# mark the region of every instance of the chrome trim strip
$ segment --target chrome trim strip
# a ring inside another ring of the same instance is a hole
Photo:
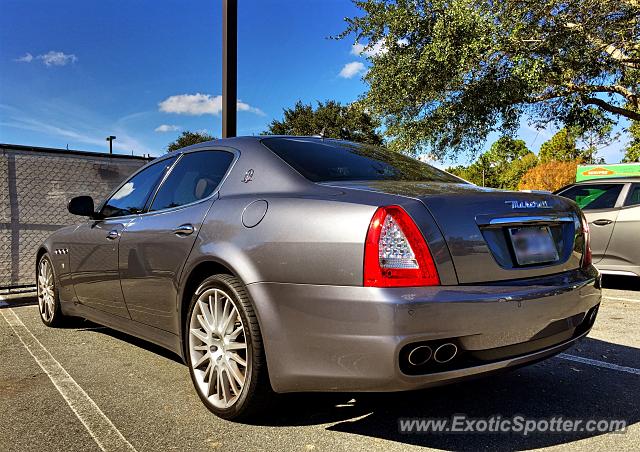
[[[547,223],[570,222],[574,222],[574,217],[567,215],[549,215],[545,216],[517,216],[497,218],[492,218],[489,222],[484,224],[495,225],[503,225],[527,223]]]

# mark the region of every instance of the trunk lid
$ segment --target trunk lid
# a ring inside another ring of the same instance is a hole
[[[464,284],[526,278],[558,273],[578,268],[581,263],[583,243],[579,210],[572,201],[551,194],[507,191],[484,188],[469,184],[385,181],[324,183],[350,189],[373,191],[419,199],[430,212],[441,230],[450,251],[459,283]],[[522,258],[523,252],[515,249],[515,236],[522,233],[538,235],[530,240],[547,242],[545,246],[550,248],[549,235],[555,249],[554,257],[538,263],[528,263]]]

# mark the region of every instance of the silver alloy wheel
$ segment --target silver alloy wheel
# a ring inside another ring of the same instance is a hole
[[[194,376],[200,391],[214,407],[225,409],[231,407],[237,402],[243,390],[247,376],[248,366],[247,340],[243,323],[236,305],[230,296],[220,289],[211,288],[204,291],[197,299],[190,318],[189,351]]]
[[[40,316],[47,322],[51,322],[54,316],[55,304],[54,277],[49,260],[43,258],[40,262],[38,272],[38,297]]]

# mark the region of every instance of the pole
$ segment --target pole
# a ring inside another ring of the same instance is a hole
[[[222,138],[236,137],[237,109],[237,0],[223,0],[223,22],[222,31],[223,35],[222,40],[223,48],[222,63],[223,67],[222,88]]]
[[[112,150],[112,146],[113,140],[117,139],[116,138],[116,136],[111,135],[106,138],[106,141],[110,142],[109,143],[109,153],[110,155],[113,153]]]

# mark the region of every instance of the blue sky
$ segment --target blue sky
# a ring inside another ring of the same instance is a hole
[[[0,142],[101,151],[109,149],[105,137],[112,134],[117,136],[114,147],[115,152],[158,155],[183,130],[205,130],[215,136],[220,136],[221,52],[221,0],[56,1],[1,0],[0,8]],[[344,30],[343,18],[359,12],[349,0],[239,0],[238,92],[239,101],[238,135],[260,134],[272,119],[282,117],[282,108],[291,106],[299,99],[305,102],[334,99],[347,103],[355,99],[367,89],[361,79],[368,63],[352,46],[353,40],[333,40],[327,38]],[[523,123],[519,134],[535,152],[554,130],[536,131]],[[623,143],[617,143],[599,152],[610,162],[621,161]],[[466,156],[460,156],[459,162],[466,163]]]

